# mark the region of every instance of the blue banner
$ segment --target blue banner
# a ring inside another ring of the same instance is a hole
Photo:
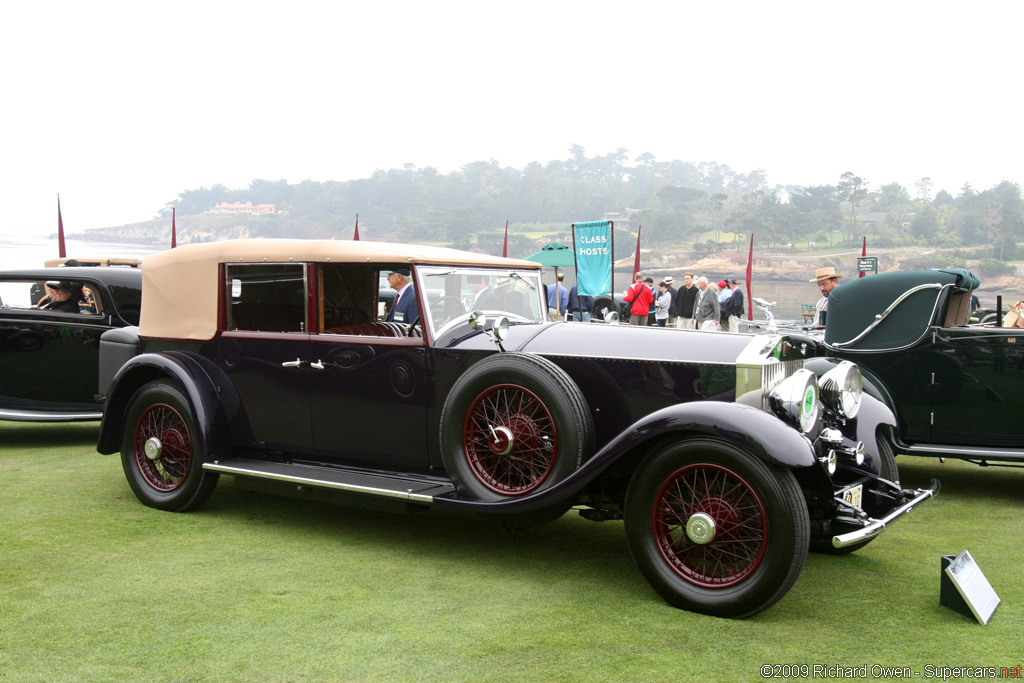
[[[573,224],[574,254],[576,261],[576,271],[578,291],[579,295],[599,296],[611,293],[612,279],[613,235],[611,221],[594,221]]]

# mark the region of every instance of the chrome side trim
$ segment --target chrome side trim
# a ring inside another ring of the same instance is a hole
[[[0,316],[0,322],[16,324],[46,325],[51,326],[68,327],[88,329],[108,330],[111,327],[106,323],[107,315],[81,314],[65,314],[68,315],[85,315],[99,319],[95,322],[75,322],[50,318],[45,318],[33,319],[29,317],[16,317]],[[47,311],[39,311],[36,309],[15,309],[43,313]]]
[[[947,286],[952,287],[952,285],[942,285],[938,283],[931,283],[918,286],[906,291],[900,296],[882,313],[875,316],[875,320],[856,337],[848,341],[825,345],[831,348],[840,349],[853,344],[862,339],[876,327],[901,303],[914,293],[929,289],[942,289]],[[924,334],[912,343],[898,348],[862,350],[864,352],[894,351],[912,347],[928,334],[931,328],[940,299],[936,297],[932,312],[925,329]]]
[[[911,511],[919,504],[938,493],[941,483],[936,479],[932,479],[928,489],[918,489],[914,491],[917,495],[909,502],[894,510],[888,515],[880,520],[871,519],[864,528],[844,534],[833,536],[832,545],[836,548],[843,548],[870,539],[880,534],[890,524]]]
[[[410,490],[401,491],[337,482],[327,481],[310,477],[265,472],[213,462],[203,464],[204,469],[231,475],[246,476],[273,480],[321,488],[325,488],[407,500],[424,503],[433,503],[433,496],[415,493]]]
[[[24,410],[16,410],[0,409],[0,420],[35,422],[93,421],[98,421],[102,419],[102,411],[57,412],[51,412]]]
[[[1024,449],[988,447],[977,447],[942,445],[916,445],[898,448],[898,452],[910,455],[924,456],[929,455],[937,457],[946,457],[963,459],[967,457],[986,459],[997,459],[1024,460]]]
[[[735,367],[735,362],[719,361],[699,361],[682,359],[635,356],[616,356],[604,353],[599,360],[611,360],[641,363],[653,362],[700,366],[712,366]],[[594,355],[560,352],[546,352],[526,351],[526,353],[547,358],[580,358],[593,359]]]

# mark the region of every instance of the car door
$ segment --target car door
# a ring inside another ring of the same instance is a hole
[[[97,390],[99,336],[109,328],[103,315],[30,309],[33,282],[6,281],[3,285],[5,307],[0,308],[0,384],[0,399],[7,407],[17,410],[86,410],[100,412],[100,406],[94,400]]]
[[[310,342],[308,333],[307,288],[306,268],[304,264],[227,264],[225,268],[226,327],[217,342],[217,361],[236,393],[252,434],[251,447],[311,455],[313,448],[309,410]]]
[[[930,442],[938,443],[1021,448],[1024,444],[1018,416],[1024,414],[1024,329],[981,327],[937,328],[931,350],[930,362],[927,367],[931,379],[930,404],[932,413]]]
[[[319,266],[318,289],[320,328],[311,338],[310,359],[313,370],[309,373],[313,440],[318,460],[385,469],[392,466],[414,469],[427,467],[427,408],[431,390],[431,375],[421,326],[379,321],[379,271],[385,266],[360,264],[323,264]]]

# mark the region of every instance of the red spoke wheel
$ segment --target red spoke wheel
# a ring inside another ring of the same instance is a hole
[[[463,428],[463,446],[469,466],[480,483],[494,492],[505,495],[521,495],[537,489],[549,476],[554,466],[557,447],[557,433],[550,411],[536,394],[523,386],[503,384],[484,391],[473,402],[467,412]]]
[[[696,438],[670,445],[643,461],[630,482],[625,508],[627,538],[637,567],[656,591],[670,603],[682,609],[736,619],[756,613],[777,602],[795,582],[807,556],[809,540],[809,516],[802,493],[790,470],[768,464],[728,443]]]
[[[146,482],[157,491],[166,492],[173,491],[183,483],[192,466],[192,440],[183,417],[172,407],[165,404],[156,404],[146,408],[138,420],[135,428],[133,449],[136,465]]]
[[[122,465],[129,484],[140,501],[149,506],[170,511],[186,511],[199,506],[210,496],[217,482],[218,474],[202,470],[202,449],[189,403],[180,389],[169,381],[157,380],[142,386],[131,399],[123,421],[124,431],[122,435]]]
[[[747,482],[734,472],[717,465],[704,463],[686,466],[669,476],[655,496],[651,514],[652,532],[664,560],[683,578],[699,586],[710,588],[723,588],[742,582],[756,570],[764,557],[769,530],[764,507],[758,495]]]
[[[482,500],[498,500],[529,495],[555,485],[574,472],[593,451],[593,426],[591,416],[579,388],[565,372],[552,362],[542,357],[519,353],[499,353],[479,361],[467,370],[454,385],[445,402],[441,418],[441,451],[447,472],[461,495]],[[523,516],[511,526],[524,526],[558,517],[572,503],[566,499],[555,504],[562,512]]]

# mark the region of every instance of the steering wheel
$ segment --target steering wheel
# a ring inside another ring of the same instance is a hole
[[[456,317],[467,313],[468,311],[462,299],[456,296],[443,296],[430,303],[431,316],[436,327],[440,327]]]

